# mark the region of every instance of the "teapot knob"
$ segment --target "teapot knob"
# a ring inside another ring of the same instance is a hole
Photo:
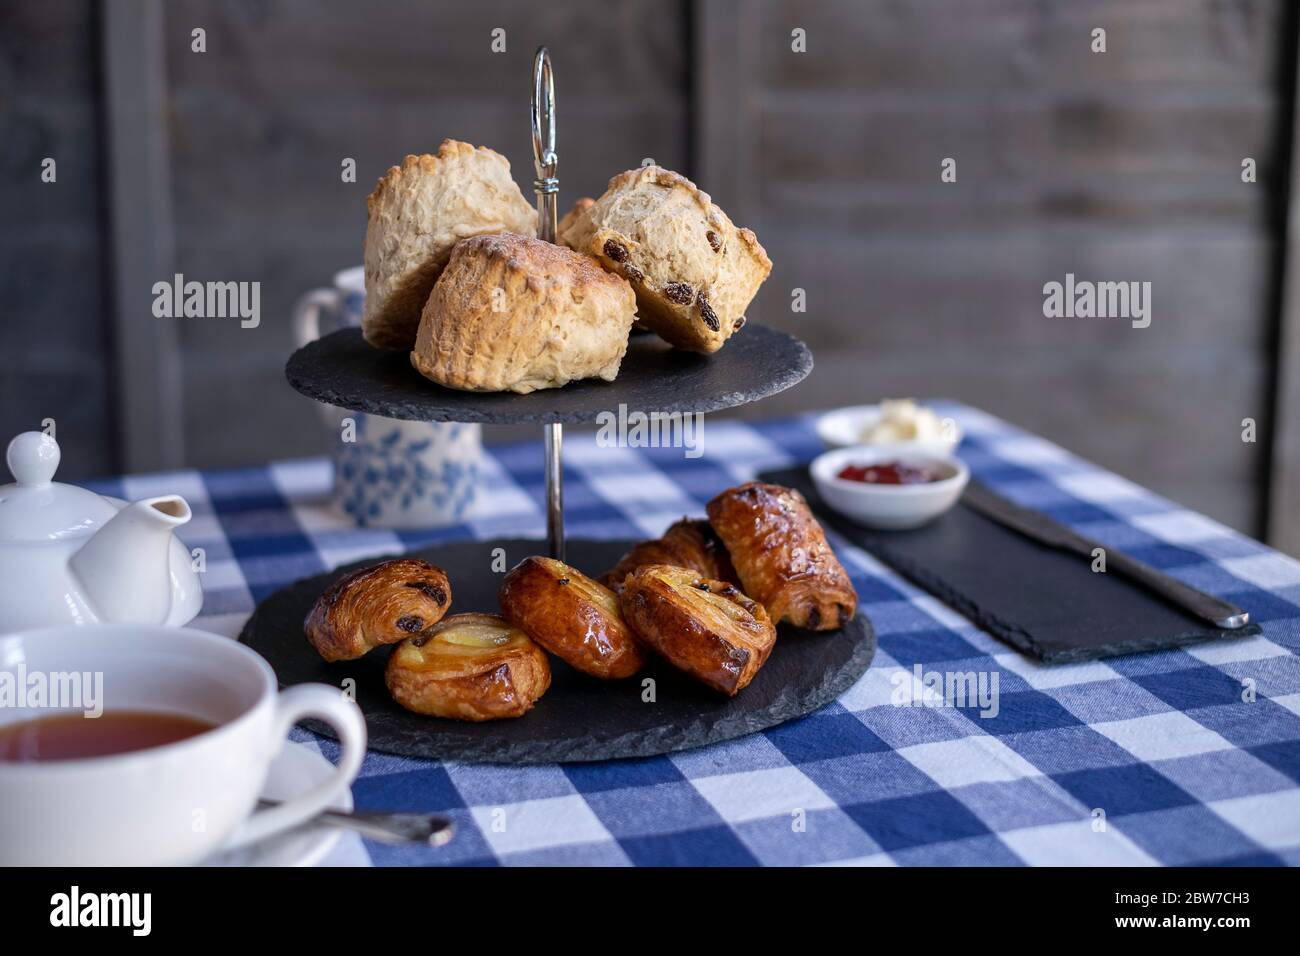
[[[6,462],[16,481],[21,485],[49,485],[60,463],[61,453],[56,440],[40,430],[20,433],[9,443],[6,455]]]

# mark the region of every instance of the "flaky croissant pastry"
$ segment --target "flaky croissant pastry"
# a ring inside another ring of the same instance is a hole
[[[503,616],[544,648],[579,670],[596,677],[613,679],[630,676],[642,667],[645,657],[632,632],[623,621],[617,597],[611,590],[558,560],[536,556],[525,559],[507,574],[498,595]]]
[[[826,540],[824,532],[800,492],[778,485],[753,482],[722,492],[706,505],[711,525],[727,548],[745,592],[763,604],[772,620],[812,630],[831,630],[845,625],[856,613],[857,597],[848,576]]]
[[[440,621],[451,603],[451,585],[442,569],[417,559],[401,557],[353,572],[335,581],[321,594],[304,622],[305,636],[326,661],[358,659],[378,645],[396,643],[422,631]]]
[[[466,613],[450,616],[425,633],[402,642],[392,652],[385,671],[386,684],[395,701],[412,712],[459,720],[480,721],[517,717],[526,713],[550,686],[551,673],[546,654],[521,631],[495,615]]]
[[[632,627],[639,639],[680,670],[731,697],[748,685],[770,654],[776,638],[775,629],[763,607],[726,582],[708,580],[685,568],[649,564],[638,569],[625,579],[620,601],[625,621]]]
[[[660,538],[640,542],[625,554],[614,568],[601,577],[601,582],[617,592],[628,574],[640,567],[655,564],[672,565],[696,571],[704,578],[736,584],[740,582],[725,548],[706,520],[683,518],[670,526]]]

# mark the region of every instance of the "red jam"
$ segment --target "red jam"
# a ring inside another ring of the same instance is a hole
[[[847,465],[836,474],[840,479],[871,484],[911,485],[940,481],[950,477],[950,473],[939,466],[922,463],[895,460],[863,465]]]

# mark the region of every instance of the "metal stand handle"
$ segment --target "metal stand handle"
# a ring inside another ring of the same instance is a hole
[[[548,242],[556,242],[558,180],[556,176],[557,165],[554,81],[548,50],[544,45],[538,48],[534,59],[531,124],[536,176],[534,183],[538,214],[538,238]],[[565,558],[562,456],[563,426],[559,423],[545,425],[545,467],[548,541],[550,556],[562,562]]]

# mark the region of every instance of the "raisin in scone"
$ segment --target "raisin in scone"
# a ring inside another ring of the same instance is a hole
[[[703,353],[715,352],[744,322],[744,312],[773,265],[752,231],[737,227],[707,195],[682,175],[656,166],[646,166],[619,174],[610,180],[606,193],[589,206],[575,206],[559,228],[559,240],[575,250],[596,256],[607,269],[630,280],[637,294],[640,321],[676,347]]]
[[[541,240],[506,234],[472,237],[459,242],[424,307],[411,362],[421,374],[439,384],[460,390],[529,392],[564,385],[573,380],[596,377],[612,382],[619,370],[636,310],[636,297],[627,282],[603,270],[593,258]]]
[[[363,330],[366,340],[375,346],[410,349],[414,342],[422,308],[458,240],[481,234],[509,232],[530,236],[536,235],[536,213],[512,179],[508,161],[493,150],[449,139],[443,141],[436,155],[408,155],[401,166],[392,166],[367,199],[368,221],[364,251],[366,297],[363,316]]]

